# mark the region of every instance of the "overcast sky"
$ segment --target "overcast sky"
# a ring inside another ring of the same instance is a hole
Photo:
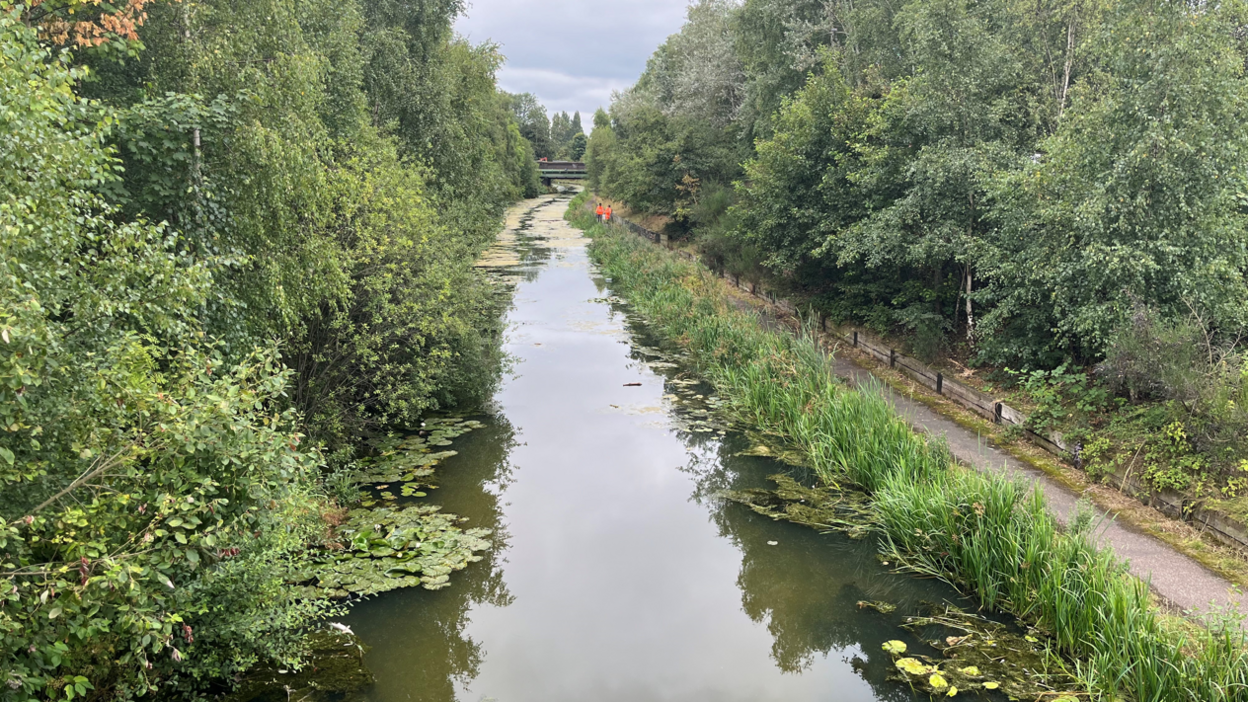
[[[494,41],[508,60],[499,75],[500,88],[514,93],[531,92],[546,106],[549,114],[580,111],[586,132],[590,131],[594,110],[609,106],[611,91],[628,87],[639,77],[649,56],[667,37],[680,29],[686,13],[686,0],[471,0],[466,14],[457,21],[457,30],[475,43]]]

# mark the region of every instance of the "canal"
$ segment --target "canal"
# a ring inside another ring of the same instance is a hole
[[[360,602],[344,620],[371,647],[365,659],[378,681],[366,694],[372,702],[439,702],[592,700],[596,702],[822,700],[842,702],[921,699],[903,684],[886,680],[893,663],[881,644],[899,638],[919,652],[931,650],[897,626],[929,602],[959,602],[954,591],[941,583],[891,573],[879,560],[875,543],[768,519],[717,496],[724,490],[768,486],[768,475],[801,471],[756,453],[757,440],[715,419],[713,393],[653,342],[590,262],[582,233],[563,222],[567,199],[525,202],[513,215],[499,245],[484,260],[516,285],[505,348],[515,362],[481,428],[454,440],[456,455],[439,467],[438,486],[426,499],[493,531],[494,548],[484,560],[455,575],[447,590],[398,590]],[[862,601],[883,601],[899,606],[891,615],[858,606]]]

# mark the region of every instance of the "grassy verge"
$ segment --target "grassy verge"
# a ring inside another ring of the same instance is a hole
[[[912,570],[944,579],[976,595],[985,608],[1009,612],[1049,632],[1096,699],[1154,702],[1185,700],[1248,700],[1248,666],[1243,637],[1237,627],[1215,626],[1195,630],[1171,624],[1150,607],[1147,586],[1129,575],[1112,553],[1097,550],[1082,533],[1062,532],[1044,506],[1043,496],[1018,482],[957,469],[942,444],[915,435],[879,392],[852,390],[835,380],[823,350],[813,342],[763,330],[753,316],[734,309],[715,279],[704,269],[625,233],[596,225],[578,201],[569,209],[572,220],[595,236],[590,252],[614,285],[659,333],[687,348],[698,370],[718,387],[734,412],[764,430],[783,436],[806,455],[814,470],[828,483],[851,483],[871,493],[886,553]]]

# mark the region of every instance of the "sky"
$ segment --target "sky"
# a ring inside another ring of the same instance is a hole
[[[548,114],[580,111],[586,133],[592,129],[592,115],[598,107],[609,107],[611,92],[629,87],[640,76],[650,55],[670,35],[680,30],[686,11],[685,0],[469,0],[468,11],[456,22],[457,31],[475,43],[491,41],[499,45],[508,62],[499,73],[499,87],[511,93],[533,92],[546,107]]]

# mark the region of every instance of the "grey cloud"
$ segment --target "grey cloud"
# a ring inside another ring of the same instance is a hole
[[[500,87],[511,92],[533,92],[551,112],[580,110],[588,129],[594,109],[609,104],[611,92],[631,85],[641,73],[649,56],[669,35],[681,29],[687,5],[679,0],[625,0],[616,2],[577,0],[473,0],[466,14],[455,24],[458,31],[475,43],[490,41],[499,44],[508,62],[499,75]]]

